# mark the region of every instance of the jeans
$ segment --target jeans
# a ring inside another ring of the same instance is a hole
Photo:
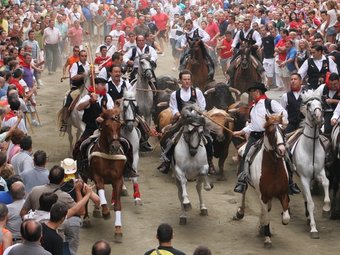
[[[59,56],[59,47],[58,43],[56,44],[46,44],[45,46],[45,50],[47,67],[49,72],[55,72],[59,63],[60,63]]]
[[[73,216],[73,217],[67,219],[64,223],[64,227],[65,241],[69,243],[69,248],[71,255],[76,255],[79,244],[79,238],[80,228],[82,224],[82,220],[81,218],[77,216]]]

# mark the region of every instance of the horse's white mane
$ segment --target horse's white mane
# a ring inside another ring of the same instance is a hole
[[[129,99],[135,99],[136,95],[136,91],[134,90],[128,90],[130,91],[124,90],[124,98]]]
[[[302,101],[305,102],[306,102],[314,98],[316,98],[320,100],[321,100],[322,93],[320,91],[314,90],[308,90],[304,91],[301,95]]]

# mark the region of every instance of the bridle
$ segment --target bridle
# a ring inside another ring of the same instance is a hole
[[[284,156],[282,155],[280,155],[278,147],[281,145],[285,146],[285,136],[284,136],[282,128],[278,125],[281,123],[273,123],[268,126],[274,126],[274,127],[275,130],[274,135],[267,135],[267,138],[269,142],[273,149],[272,150],[273,151],[275,152],[276,157],[281,158]],[[278,137],[277,134],[281,134],[280,135],[282,139],[282,142],[276,142],[278,141]],[[267,151],[268,151],[271,149],[267,148],[266,148],[265,144],[264,146]]]
[[[136,103],[136,99],[132,99],[124,98],[123,101],[123,121],[126,122],[131,121],[135,121],[135,118],[137,114],[138,108],[137,104]],[[128,108],[131,108],[132,113],[133,117],[132,119],[127,119],[125,114]],[[128,102],[127,105],[125,104],[124,103],[124,102]]]

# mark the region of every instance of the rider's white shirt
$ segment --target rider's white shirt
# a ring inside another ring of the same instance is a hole
[[[125,82],[126,90],[126,91],[130,91],[134,88],[130,83],[128,80],[124,80],[122,77],[120,80],[120,82],[118,86],[116,86],[116,88],[119,94],[121,92],[123,83]],[[114,83],[112,82],[112,78],[110,77],[107,84],[106,85],[106,90],[107,92],[109,88],[108,87],[108,83],[110,82]]]
[[[336,90],[329,90],[328,92],[328,96],[329,98],[333,98],[336,93],[337,95],[338,91]],[[324,84],[322,84],[315,90],[322,95],[323,93],[324,88],[326,85]]]
[[[199,27],[195,26],[194,26],[191,31],[190,31],[186,33],[189,38],[192,38],[196,29],[198,29],[198,33],[201,38],[202,41],[204,42],[208,42],[210,39],[210,37],[208,33]],[[187,43],[187,41],[186,36],[183,36],[181,40],[181,47],[185,47]]]
[[[309,59],[305,60],[301,67],[299,68],[298,72],[301,76],[303,80],[306,77],[308,69],[308,60]],[[334,72],[338,74],[337,66],[336,65],[332,58],[328,57],[329,63],[329,70],[332,74]],[[314,61],[315,64],[319,71],[320,69],[321,71],[323,60],[324,60],[327,58],[323,55],[321,59],[317,60],[312,57],[311,57]]]
[[[113,100],[109,94],[106,94],[107,98],[107,103],[106,108],[109,109],[113,109],[114,105],[114,104]],[[90,95],[86,94],[88,95],[86,95],[80,99],[78,105],[82,103],[87,102],[90,100]],[[102,103],[103,96],[99,96],[97,100],[97,104],[98,102],[101,107],[101,101]],[[85,108],[87,109],[91,106],[89,105]]]
[[[335,119],[339,121],[337,122],[340,122],[340,118],[339,120],[340,114],[340,101],[337,105],[336,109],[334,111],[333,115],[331,119]]]
[[[262,43],[261,35],[255,29],[252,36],[252,39],[257,42],[254,44],[257,45],[259,47],[261,47]],[[235,48],[240,41],[240,34],[241,30],[237,32],[233,40],[232,47],[233,48]],[[248,31],[244,31],[244,28],[243,30],[244,34],[244,38],[246,38],[248,34],[251,30],[251,27]]]
[[[113,43],[110,45],[108,45],[104,43],[104,44],[99,45],[96,50],[95,54],[100,54],[100,47],[105,46],[107,47],[107,56],[112,56],[116,51],[116,47],[117,46],[113,45]]]
[[[134,64],[133,67],[138,68],[139,64],[139,55],[145,53],[145,48],[146,50],[147,45],[145,45],[142,50],[138,47],[136,47],[137,49],[136,55],[134,60]],[[149,46],[148,46],[149,48],[150,60],[156,62],[158,58],[158,57],[157,53],[153,47]],[[133,48],[131,48],[124,54],[123,58],[123,62],[126,63],[129,61],[132,56]]]
[[[206,102],[203,94],[201,90],[197,88],[195,88],[196,91],[197,103],[201,111],[204,111],[206,106]],[[177,102],[176,95],[176,91],[173,91],[170,98],[169,106],[173,115],[174,115],[179,112]],[[183,101],[186,102],[190,100],[191,96],[191,90],[190,88],[186,90],[183,88],[181,88],[180,92],[180,96]]]
[[[70,78],[72,78],[76,75],[77,75],[78,70],[78,66],[77,64],[78,62],[79,66],[83,66],[86,74],[88,75],[90,70],[90,66],[88,62],[87,61],[85,65],[83,64],[79,61],[77,62],[72,64],[71,68],[70,69]]]
[[[250,114],[250,118],[251,122],[247,126],[242,129],[245,133],[249,134],[251,132],[260,132],[265,131],[264,126],[266,122],[265,116],[268,114],[267,110],[265,106],[265,101],[264,99],[260,99],[252,108]],[[281,104],[274,100],[271,100],[271,104],[272,110],[274,113],[281,114],[282,111],[284,113],[283,114],[286,120],[288,119],[287,111],[281,106]]]

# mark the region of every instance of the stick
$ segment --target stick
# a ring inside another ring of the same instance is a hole
[[[62,82],[66,79],[69,79],[71,77],[61,77],[60,82]]]
[[[39,124],[40,126],[41,124],[40,119],[37,111],[36,106],[34,106],[32,105],[35,111]]]
[[[172,91],[174,90],[167,89],[169,88],[161,90],[153,89],[149,89],[137,88],[135,89],[139,91],[143,91],[150,92],[148,91],[159,92]]]
[[[31,123],[29,119],[29,118],[25,112],[25,118],[27,123],[28,123],[31,130],[32,134],[34,134],[34,131]]]
[[[92,54],[90,46],[90,43],[89,46],[86,42],[85,47],[87,49],[87,53],[89,57],[90,66],[90,70],[91,80],[94,92],[95,94],[96,92],[95,85],[94,68]]]

